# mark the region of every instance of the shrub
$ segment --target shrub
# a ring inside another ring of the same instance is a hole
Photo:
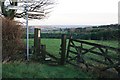
[[[20,50],[21,51],[22,50],[24,46],[21,38],[23,33],[22,27],[20,22],[15,21],[13,20],[2,18],[2,54],[3,58],[2,56],[3,60],[7,58],[8,60],[8,58],[12,59],[13,56],[18,54]]]

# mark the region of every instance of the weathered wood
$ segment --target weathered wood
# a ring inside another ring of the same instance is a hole
[[[40,29],[36,28],[34,30],[34,53],[35,53],[39,54],[40,52],[40,44],[41,40],[39,34],[40,36],[40,31],[39,33]]]
[[[102,64],[108,66],[105,68],[104,69],[114,68],[120,66],[120,64],[115,64],[118,62],[120,62],[120,58],[119,57],[115,57],[110,55],[108,55],[108,50],[113,51],[114,51],[116,55],[120,55],[119,53],[120,49],[120,48],[116,48],[102,45],[89,42],[79,40],[71,39],[70,38],[68,45],[67,53],[67,57],[65,58],[68,58],[67,61],[69,63],[76,66],[78,64],[74,63],[72,63],[69,61],[83,59],[83,63],[88,66],[91,66],[99,69],[99,67],[92,64],[88,62],[86,63],[87,58],[89,60],[91,60],[98,63],[98,64]],[[99,60],[95,58],[90,57],[86,58],[88,56],[85,56],[86,53],[90,53],[89,52],[92,54],[94,54],[102,57],[106,59],[104,61],[100,60]],[[83,44],[91,46],[91,48],[87,49],[83,47]],[[77,55],[75,57],[69,56],[70,53],[75,54],[73,55]],[[81,44],[76,46],[75,42],[76,42],[80,43]],[[70,49],[71,47],[75,49],[76,50],[72,50]],[[98,51],[94,50],[97,48],[100,50]],[[84,58],[83,56],[84,54]],[[78,63],[79,65],[79,62]]]
[[[78,52],[78,48],[81,46],[76,46],[72,40],[71,40],[72,46],[71,44],[69,45],[74,47],[77,52]]]
[[[97,48],[95,47],[93,47],[89,49],[82,53],[83,54],[85,54]]]
[[[86,58],[99,63],[106,65],[110,65],[110,64],[103,61],[101,61],[97,59],[89,57],[86,57]]]
[[[36,27],[34,30],[34,53],[38,52],[37,51],[37,46],[38,42],[37,44],[38,40],[37,34],[38,34]]]
[[[58,60],[58,58],[54,56],[46,51],[45,50],[46,55],[47,55],[51,57],[56,60]]]
[[[62,34],[61,43],[61,52],[60,56],[61,54],[60,64],[63,65],[65,64],[65,60],[66,48],[66,35],[64,34]]]
[[[71,61],[76,59],[77,57],[78,56],[73,57],[69,56],[69,60],[67,61]]]
[[[99,47],[100,51],[101,51],[103,56],[112,64],[113,64],[113,61],[108,57],[107,56],[107,55],[102,48]]]
[[[46,49],[46,45],[41,45],[41,54],[44,61],[46,57],[46,51],[45,53]]]
[[[85,54],[92,51],[93,50],[97,48],[98,47],[93,47],[89,49],[85,49],[87,50],[84,52],[80,51],[81,54]],[[79,46],[71,45],[69,46],[72,47],[79,48]],[[83,49],[82,46],[81,49]]]
[[[105,55],[109,54],[108,53],[108,49],[105,49]],[[105,56],[105,61],[107,61],[107,58]]]
[[[99,55],[104,57],[104,55],[102,53],[94,51],[89,51],[90,52],[94,54]],[[113,59],[118,61],[119,59],[120,58],[113,57],[109,55],[106,55],[106,57]],[[88,51],[88,50],[88,49],[83,48],[84,51]]]
[[[107,65],[110,65],[108,63],[101,61],[98,60],[90,57],[88,57],[86,58],[97,62],[100,63]],[[70,60],[68,61],[75,60],[77,57],[78,56],[74,57],[70,57],[69,55]],[[69,51],[76,54],[77,54],[77,53],[73,51]]]
[[[67,47],[67,51],[66,58],[67,60],[69,55],[70,45],[71,39],[69,39],[68,46]]]
[[[78,53],[74,51],[70,50],[67,51],[77,55]]]
[[[83,58],[81,57],[82,55],[82,42],[80,46],[75,46],[74,42],[72,41],[71,40],[72,45],[69,45],[75,48],[77,52],[71,51],[71,50],[69,51],[77,55],[76,57],[77,59],[77,63],[82,62],[84,62]]]
[[[35,28],[34,31],[34,54],[41,60],[45,60],[45,56],[43,54],[41,47],[41,38],[40,33],[41,35],[41,29],[37,28]]]
[[[79,42],[84,44],[88,44],[89,45],[98,47],[107,48],[111,50],[118,51],[120,51],[120,48],[116,48],[108,46],[106,46],[94,43],[83,41],[79,40],[71,39],[72,41]]]

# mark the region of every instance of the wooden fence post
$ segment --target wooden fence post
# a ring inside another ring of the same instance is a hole
[[[36,50],[37,42],[37,33],[38,35],[37,30],[35,27],[34,32],[34,53],[36,53],[37,49]]]
[[[40,54],[40,44],[41,46],[40,41],[41,43],[40,34],[41,30],[37,28],[35,28],[34,31],[34,53],[36,54]]]
[[[68,59],[69,53],[71,40],[72,39],[72,35],[70,35],[68,44],[67,48],[66,59],[67,61]]]
[[[62,34],[61,43],[61,52],[60,56],[61,54],[60,64],[63,65],[65,64],[65,60],[66,48],[66,35],[64,34]]]
[[[41,45],[41,52],[42,60],[45,60],[46,56],[46,51],[45,53],[46,49],[46,45]]]

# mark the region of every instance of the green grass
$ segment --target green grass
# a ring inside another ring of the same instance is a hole
[[[90,60],[89,58],[92,58],[106,63],[110,64],[109,61],[105,61],[105,57],[103,56],[102,56],[88,52],[89,53],[84,54],[83,57],[86,62],[91,64],[91,63],[96,66],[98,66],[100,67],[100,65],[104,65],[102,63],[100,64],[101,63],[97,64],[99,63],[94,60]],[[98,40],[100,41],[96,40],[82,40],[84,41],[94,43],[103,45],[112,47],[116,48],[120,47],[118,45],[118,41],[102,41]],[[108,50],[107,56],[108,55],[113,58],[118,58],[119,53],[118,55],[117,52],[112,50]],[[93,47],[95,47],[90,45],[84,44],[83,43],[83,48],[88,49],[89,49]],[[94,49],[93,51],[104,54],[104,53],[101,52],[99,48]],[[77,46],[81,44],[79,42],[75,42],[75,46],[76,44]],[[75,48],[71,48],[71,50],[76,52]],[[112,60],[114,64],[115,63],[118,62],[116,60]],[[74,55],[71,55],[71,52],[70,55],[70,56],[74,57],[72,56],[77,56],[73,54]],[[104,48],[100,48],[103,49],[105,52],[105,49]]]
[[[85,41],[95,43],[107,46],[118,48],[119,46],[118,45],[118,41],[113,41],[115,40],[111,41],[107,41],[109,40],[104,41],[100,40],[83,40]]]
[[[61,42],[60,43],[60,39],[43,39],[40,41],[44,44],[46,44],[47,50],[47,51],[57,57],[61,56],[59,54],[59,52],[61,50],[59,50]],[[118,41],[107,41],[93,40],[85,40],[85,41],[94,43],[103,45],[108,46],[109,46],[113,47],[118,48]],[[89,51],[88,53],[84,55],[84,57],[86,61],[86,62],[91,63],[95,65],[98,65],[98,63],[94,61],[89,60],[91,59],[87,59],[85,58],[89,57],[102,61],[103,63],[105,58],[102,56],[97,55],[95,54],[91,54]],[[118,54],[115,53],[117,52],[109,50],[108,55],[112,57],[118,57]],[[84,44],[83,43],[83,47],[87,49],[89,49],[93,47],[93,46],[88,45]],[[98,48],[94,50],[94,51],[102,53],[101,52]],[[70,56],[75,57],[76,55],[70,53]],[[70,49],[76,52],[76,50],[72,48]],[[74,44],[79,45],[81,44],[76,42],[76,43]],[[115,62],[117,61],[112,61]],[[99,64],[102,65],[104,64]],[[107,63],[109,63],[108,61]],[[68,43],[68,40],[67,41]]]
[[[88,78],[94,77],[96,76],[92,76],[94,75],[86,72],[84,72],[79,69],[67,64],[68,65],[62,66],[49,66],[45,64],[35,63],[31,63],[33,62],[27,63],[29,64],[16,62],[15,63],[11,63],[3,64],[3,72],[2,74],[4,78],[86,78],[90,77]],[[61,42],[60,39],[43,39],[42,38],[41,43],[46,45],[46,49],[47,51],[55,56],[59,57],[60,46]],[[101,41],[89,40],[85,40],[89,42],[98,43],[104,45],[115,47],[118,47],[118,45],[117,41]],[[34,39],[30,39],[30,46],[33,46],[34,41],[32,40]],[[90,55],[88,56],[92,56],[94,55]],[[85,46],[88,47],[89,49],[89,46]],[[96,58],[98,58],[97,56]]]
[[[58,57],[59,57],[59,52],[60,50],[59,51],[60,47],[61,42],[60,39],[41,39],[41,43],[45,45],[46,45],[46,49],[49,53],[53,54]],[[34,44],[34,40],[32,39],[31,38],[29,42],[30,46],[33,46]]]
[[[49,53],[53,54],[58,57],[59,57],[60,48],[61,40],[59,39],[41,39],[41,43],[46,45],[46,49]],[[107,41],[93,40],[85,40],[85,41],[99,44],[113,47],[118,48],[118,41]],[[32,46],[34,42],[34,40],[32,39],[30,39],[30,46]],[[91,46],[86,46],[84,47],[88,48]],[[67,41],[68,43],[68,40]],[[78,44],[77,43],[77,45],[78,45]]]
[[[46,50],[51,54],[52,54],[57,57],[60,57],[59,52],[60,52],[60,48],[61,40],[59,39],[41,39],[41,43],[46,45]],[[85,41],[99,44],[107,46],[109,46],[113,47],[118,48],[118,41],[107,41],[93,40],[83,40]],[[103,56],[99,56],[94,54],[91,54],[90,52],[84,55],[86,57],[91,57],[97,59],[101,61],[102,60],[104,60],[104,57]],[[109,55],[113,57],[117,57],[119,55],[117,54],[113,51],[109,50],[108,56]],[[83,47],[89,49],[92,47],[92,46],[84,44],[83,43]],[[30,45],[33,45],[33,39],[30,40]],[[101,53],[102,52],[98,49],[93,50]],[[76,42],[76,43],[74,44],[79,45],[81,44]],[[71,48],[71,50],[76,51],[75,49]],[[69,55],[74,56],[75,56],[77,55],[71,54]],[[68,40],[67,41],[68,43]]]
[[[33,62],[26,64],[27,63],[22,63],[17,62],[13,63],[3,64],[3,74],[2,72],[3,78],[91,78],[93,77],[92,74],[85,72],[84,72],[79,69],[80,70],[73,68],[75,67],[69,66],[71,65],[59,66],[50,66],[45,64],[35,63],[31,63]]]

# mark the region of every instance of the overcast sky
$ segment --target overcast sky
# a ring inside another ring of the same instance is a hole
[[[117,23],[118,21],[118,4],[119,0],[57,0],[57,4],[58,2],[57,6],[56,4],[53,10],[50,14],[48,18],[47,19],[39,20],[35,20],[29,21],[29,25],[93,25],[108,24]]]

